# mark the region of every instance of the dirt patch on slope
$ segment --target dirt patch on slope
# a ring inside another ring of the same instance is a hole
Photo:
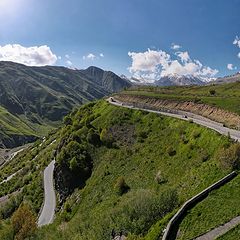
[[[152,97],[132,95],[123,94],[119,94],[113,97],[120,101],[134,105],[134,106],[150,108],[156,110],[178,110],[185,111],[200,115],[215,121],[222,123],[231,128],[240,129],[240,116],[235,113],[230,112],[216,107],[205,104],[199,103],[195,103],[192,101],[187,101],[165,100]]]
[[[109,131],[111,135],[114,140],[115,142],[116,140],[117,145],[124,146],[129,146],[135,143],[135,126],[133,125],[125,124],[121,126],[117,125],[115,125],[109,129]]]

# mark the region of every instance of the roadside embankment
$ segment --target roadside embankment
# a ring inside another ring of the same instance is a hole
[[[134,106],[147,108],[157,110],[177,110],[189,112],[203,116],[217,122],[222,123],[227,126],[231,128],[240,129],[240,116],[235,113],[230,112],[216,107],[205,104],[200,103],[196,103],[193,101],[180,101],[169,99],[161,99],[153,97],[138,95],[122,94],[118,94],[113,97],[119,101],[131,104]]]

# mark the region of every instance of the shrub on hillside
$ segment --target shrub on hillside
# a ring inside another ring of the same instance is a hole
[[[125,200],[113,211],[112,216],[116,223],[120,229],[124,229],[129,232],[133,234],[143,234],[147,232],[152,225],[158,220],[164,217],[168,213],[172,211],[178,204],[178,196],[176,191],[172,189],[167,190],[163,191],[159,194],[151,190],[146,189],[142,189],[129,193]]]
[[[158,172],[155,177],[155,181],[159,184],[164,183],[166,180],[161,171],[158,171]]]
[[[36,221],[36,219],[32,212],[30,208],[27,204],[22,204],[18,209],[13,215],[11,219],[11,222],[13,227],[15,238],[13,239],[19,240],[23,240],[32,236],[35,232],[37,228]]]
[[[68,115],[64,117],[63,121],[66,126],[68,125],[72,125],[72,120],[70,116]]]
[[[21,203],[23,199],[23,195],[21,193],[19,194],[15,195],[17,196],[12,196],[8,202],[2,206],[1,205],[0,212],[0,219],[5,219],[9,218],[18,207]]]
[[[167,152],[169,156],[173,156],[176,155],[176,150],[171,146],[167,148]]]
[[[122,195],[127,192],[130,188],[126,183],[124,178],[122,176],[117,179],[115,184],[114,187],[116,193],[121,196]]]
[[[216,90],[214,89],[210,89],[209,91],[210,95],[215,95],[216,94]]]
[[[102,143],[108,146],[111,146],[113,142],[112,136],[111,135],[105,127],[104,130],[103,128],[100,135],[100,139]]]
[[[201,132],[196,130],[197,131],[193,131],[192,135],[194,139],[196,139],[200,137],[201,136]]]
[[[88,143],[95,145],[98,145],[100,142],[100,137],[96,131],[95,132],[93,128],[92,128],[88,131],[87,138]]]
[[[206,162],[209,158],[210,156],[207,150],[205,149],[201,149],[199,153],[199,156],[202,162]]]
[[[223,169],[230,170],[239,170],[240,168],[240,143],[236,143],[234,144],[233,144],[229,147],[226,149],[221,149],[219,153],[219,158],[220,164]]]
[[[143,143],[144,141],[148,136],[148,132],[146,131],[141,131],[138,133],[137,140],[138,142]]]

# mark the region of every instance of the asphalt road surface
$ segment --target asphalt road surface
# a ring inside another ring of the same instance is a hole
[[[44,205],[42,209],[41,213],[38,220],[38,227],[49,224],[53,222],[54,218],[56,203],[56,197],[54,189],[53,179],[53,175],[55,160],[53,160],[44,171]]]
[[[206,240],[215,239],[223,235],[235,227],[240,224],[240,216],[239,216],[235,218],[234,218],[230,221],[221,226],[218,227],[212,230],[201,236],[196,238],[195,240]]]

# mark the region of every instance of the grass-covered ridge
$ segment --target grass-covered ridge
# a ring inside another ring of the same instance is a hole
[[[218,107],[235,113],[240,114],[240,82],[234,82],[236,83],[221,84],[217,85],[197,86],[184,86],[178,87],[180,86],[162,87],[142,87],[132,88],[123,92],[124,94],[140,95],[158,98],[161,99],[167,99],[181,101],[193,101],[197,103],[204,103],[209,105]]]
[[[87,179],[85,187],[74,192],[64,205],[64,210],[59,216],[53,225],[39,230],[36,239],[108,239],[112,229],[123,230],[132,235],[139,236],[146,236],[146,239],[157,239],[166,224],[167,220],[184,201],[200,191],[225,175],[229,171],[221,169],[218,159],[218,154],[221,149],[230,145],[228,138],[221,136],[213,131],[187,122],[149,113],[116,107],[102,101],[82,107],[65,119],[66,126],[62,129],[60,134],[63,141],[58,148],[57,161],[61,164],[61,157],[63,149],[68,148],[68,154],[63,166],[70,171],[78,168],[87,170],[91,169],[91,176]],[[69,145],[75,149],[78,143],[82,146],[76,156],[71,155]],[[85,165],[86,158],[91,161],[92,165]],[[83,152],[89,152],[90,156]],[[80,159],[78,154],[83,155]]]

